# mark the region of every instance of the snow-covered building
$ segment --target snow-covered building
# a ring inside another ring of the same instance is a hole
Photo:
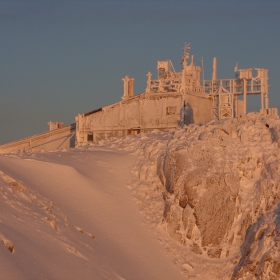
[[[185,43],[181,62],[182,66],[180,71],[176,73],[171,60],[157,61],[157,79],[152,79],[152,72],[147,72],[147,85],[145,91],[134,96],[134,79],[127,75],[122,79],[124,84],[123,95],[119,102],[82,114],[78,114],[75,118],[75,124],[65,127],[59,122],[49,122],[51,131],[2,145],[0,145],[0,153],[11,152],[21,150],[30,151],[59,149],[68,147],[79,146],[85,143],[113,137],[118,137],[145,132],[178,128],[193,123],[201,123],[212,119],[237,118],[247,113],[247,95],[256,94],[261,96],[261,105],[260,112],[264,115],[278,115],[277,108],[269,108],[268,87],[268,69],[255,68],[257,75],[253,78],[252,69],[234,69],[234,78],[222,79],[217,79],[217,66],[216,57],[213,61],[212,80],[206,80],[199,78],[204,70],[194,64],[194,57],[189,55],[190,46]]]
[[[49,121],[49,131],[38,134],[18,140],[7,143],[0,146],[0,154],[4,154],[14,152],[36,152],[44,150],[57,150],[76,146],[75,145],[75,133],[76,125],[74,124],[76,123],[64,126],[62,122],[53,122]]]
[[[228,118],[237,117],[242,114],[246,114],[246,102],[248,94],[261,94],[262,112],[265,114],[278,113],[275,111],[268,110],[268,78],[266,69],[257,69],[258,73],[257,77],[252,77],[252,69],[239,69],[235,68],[235,79],[217,79],[217,72],[216,57],[213,61],[213,69],[212,80],[206,81],[200,79],[201,67],[195,65],[193,56],[190,57],[188,50],[191,48],[186,43],[183,49],[184,53],[181,61],[182,67],[181,71],[176,72],[171,61],[169,60],[157,62],[158,76],[156,80],[152,80],[152,73],[148,71],[147,78],[147,86],[145,92],[134,96],[134,79],[127,76],[123,78],[124,86],[124,91],[121,101],[92,111],[84,114],[79,114],[75,117],[76,125],[76,146],[89,141],[97,141],[104,138],[117,137],[144,132],[150,131],[155,129],[162,130],[175,128],[193,123],[200,123],[215,118]],[[239,96],[244,98],[240,100]]]
[[[150,131],[156,129],[163,130],[173,128],[194,122],[202,122],[211,119],[211,111],[212,101],[209,95],[205,93],[200,81],[200,76],[201,68],[194,64],[193,57],[190,64],[187,63],[189,57],[188,46],[185,46],[182,61],[182,71],[176,72],[170,60],[164,61],[158,61],[157,67],[158,71],[158,76],[157,80],[152,80],[152,73],[148,71],[147,78],[147,86],[145,92],[134,96],[134,79],[127,76],[123,78],[124,86],[124,91],[121,101],[87,113],[76,116],[76,144],[79,145],[88,141],[96,141],[103,138],[116,137]]]

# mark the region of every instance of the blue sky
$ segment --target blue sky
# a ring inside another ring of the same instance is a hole
[[[135,78],[135,94],[143,92],[146,85],[146,75],[149,70],[156,76],[156,66],[157,60],[171,59],[176,70],[180,71],[180,61],[184,42],[190,42],[191,46],[190,54],[193,54],[197,65],[201,65],[201,57],[204,57],[205,79],[211,79],[213,57],[217,57],[219,78],[234,78],[234,67],[237,61],[239,68],[269,68],[270,106],[280,108],[280,1],[276,0],[198,0],[194,1],[182,0],[138,0],[68,1],[36,0],[7,1],[3,0],[0,3],[0,99],[0,144],[36,134],[48,130],[47,121],[61,121],[65,124],[73,123],[76,115],[119,101],[123,90],[122,78],[127,74]],[[259,97],[250,97],[248,106],[250,110],[259,110]]]

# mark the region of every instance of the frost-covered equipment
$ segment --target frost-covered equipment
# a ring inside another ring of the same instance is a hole
[[[261,94],[261,107],[262,113],[266,115],[271,114],[277,115],[277,109],[268,108],[268,83],[267,70],[258,68],[256,78],[252,74],[252,69],[239,69],[235,68],[235,78],[231,79],[217,79],[217,59],[214,57],[212,79],[208,81],[204,81],[204,72],[202,82],[200,79],[201,67],[194,64],[194,57],[189,54],[190,44],[185,43],[183,48],[183,55],[181,61],[181,69],[176,71],[170,59],[157,61],[157,78],[153,80],[151,71],[147,73],[147,82],[145,91],[139,94],[134,95],[134,79],[127,76],[123,77],[124,89],[122,99],[118,102],[84,114],[76,116],[76,141],[78,146],[85,142],[97,141],[114,137],[121,137],[142,132],[149,132],[156,129],[159,130],[175,129],[193,123],[201,123],[213,119],[234,118],[246,113],[247,94]]]
[[[121,137],[142,132],[149,132],[155,130],[168,130],[173,129],[194,123],[202,123],[213,119],[234,118],[246,113],[247,95],[256,94],[261,94],[261,114],[278,116],[277,108],[269,108],[268,89],[268,69],[255,68],[257,75],[253,78],[252,69],[241,69],[235,68],[235,79],[217,79],[217,61],[214,57],[212,79],[208,81],[204,81],[204,70],[202,83],[200,79],[201,67],[195,65],[193,56],[189,55],[190,44],[184,43],[183,54],[181,61],[181,70],[177,72],[170,60],[161,60],[157,62],[157,79],[153,80],[151,71],[147,73],[147,84],[144,92],[134,95],[134,79],[126,75],[123,79],[123,94],[121,100],[113,104],[99,108],[83,114],[78,114],[75,118],[75,124],[65,127],[59,122],[49,122],[51,132],[28,138],[7,145],[1,145],[0,152],[12,151],[29,148],[48,149],[57,148],[57,143],[61,147],[72,146],[73,135],[76,135],[75,147],[90,142],[95,142],[113,137]],[[60,138],[63,142],[56,142]],[[36,148],[34,144],[36,139]]]
[[[171,61],[172,60],[161,61],[157,61],[158,79],[154,80],[151,79],[152,73],[148,71],[147,78],[148,76],[147,84],[146,93],[157,93],[178,92],[182,94],[189,92],[203,92],[203,87],[200,83],[200,77],[201,67],[194,65],[194,58],[195,57],[191,56],[191,62],[188,66],[189,53],[186,51],[190,49],[190,45],[185,43],[183,48],[184,52],[181,62],[182,66],[182,70],[180,72],[176,72]]]
[[[236,66],[234,70],[235,72],[235,79],[217,79],[217,71],[216,58],[214,58],[213,63],[213,71],[212,80],[205,81],[205,92],[212,96],[213,101],[213,105],[212,110],[213,118],[219,119],[237,117],[242,114],[247,114],[247,95],[257,94],[261,94],[261,113],[267,115],[272,113],[277,115],[277,113],[269,109],[268,86],[268,69],[256,68],[255,69],[257,72],[257,76],[253,78],[252,72],[252,68],[248,69],[240,69]],[[243,96],[243,108],[242,112],[238,112],[238,106],[239,96]]]
[[[134,96],[134,78],[132,78],[127,75],[128,76],[126,76],[122,79],[124,83],[124,92],[122,98],[122,100],[124,100]]]

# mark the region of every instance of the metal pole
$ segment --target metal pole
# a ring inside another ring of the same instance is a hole
[[[243,99],[244,103],[244,113],[246,116],[247,101],[247,80],[245,79],[243,79],[243,87],[244,101]]]

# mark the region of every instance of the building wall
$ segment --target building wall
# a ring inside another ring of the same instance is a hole
[[[205,94],[198,93],[188,94],[173,93],[167,93],[151,94],[144,93],[103,108],[84,115],[79,115],[75,118],[77,126],[76,135],[76,144],[77,146],[90,141],[97,141],[101,139],[113,137],[120,137],[125,135],[138,133],[141,131],[146,132],[155,129],[162,129],[175,128],[186,124],[203,122],[211,119],[212,100]]]
[[[54,150],[78,146],[93,141],[115,137],[122,137],[128,135],[151,131],[155,129],[162,130],[180,127],[193,123],[198,123],[207,121],[213,119],[212,108],[212,100],[208,95],[200,93],[178,94],[180,93],[144,93],[96,110],[82,115],[75,116],[76,123],[16,141],[5,144],[0,146],[0,154],[21,151],[32,152]],[[238,115],[243,112],[243,100],[238,100]]]
[[[72,147],[75,147],[75,129],[77,125],[73,124],[47,132],[39,134],[26,138],[8,143],[0,146],[0,154],[23,151],[21,152],[33,152],[45,150],[46,151],[50,150],[54,150]]]
[[[142,130],[157,129],[162,129],[176,127],[179,125],[180,119],[180,110],[183,105],[183,101],[181,95],[177,94],[163,94],[159,95],[152,94],[141,100],[141,116],[140,114],[141,126],[140,124]]]
[[[186,95],[185,100],[186,104],[190,104],[190,106],[193,112],[193,122],[195,123],[199,123],[207,121],[212,119],[213,118],[212,111],[212,106],[213,106],[211,97],[210,99],[206,94],[202,94],[198,95]]]

